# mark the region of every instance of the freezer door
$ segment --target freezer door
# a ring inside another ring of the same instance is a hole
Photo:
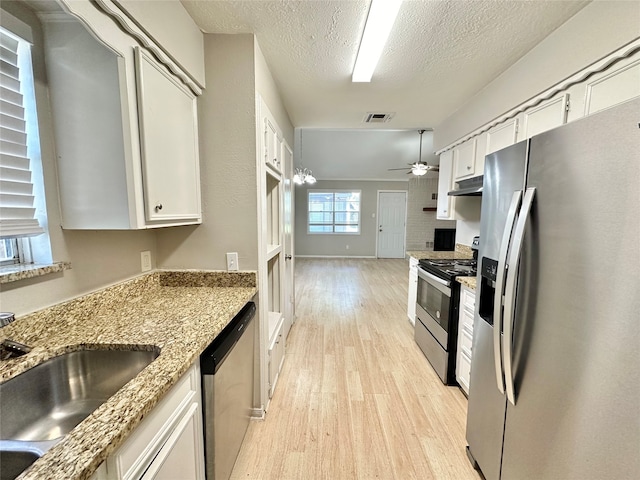
[[[501,244],[502,236],[514,191],[524,189],[526,170],[526,164],[528,141],[523,141],[504,149],[486,156],[484,173],[482,202],[479,258],[485,257],[497,260]]]
[[[501,479],[571,480],[640,478],[640,380],[640,340],[638,320],[640,309],[640,278],[638,271],[640,156],[640,101],[636,100],[535,137],[531,140],[528,185],[537,188],[527,228],[519,270],[512,360],[516,403],[507,407]]]
[[[478,282],[476,309],[474,324],[473,355],[471,368],[466,436],[470,452],[479,465],[487,480],[499,480],[506,402],[505,394],[499,391],[498,385],[502,380],[502,368],[494,353],[494,327],[480,316],[480,306],[485,304],[485,299],[493,296],[491,285],[483,280]],[[507,217],[514,198],[514,192],[524,189],[528,143],[525,141],[486,156],[485,162],[482,207],[481,239],[479,253],[480,263],[484,257],[499,261],[505,227],[510,235],[512,225],[507,225]],[[493,312],[482,312],[490,320],[493,316]],[[495,330],[499,344],[501,331]],[[493,307],[499,307],[499,303],[493,303]],[[507,258],[505,252],[501,258]],[[505,265],[498,265],[499,269]]]

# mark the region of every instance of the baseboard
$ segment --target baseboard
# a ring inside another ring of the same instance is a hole
[[[295,255],[296,258],[341,258],[364,259],[375,259],[378,257],[372,256],[355,256],[335,255]]]
[[[264,420],[265,417],[265,413],[264,408],[260,407],[261,408],[252,408],[251,410],[250,419],[253,420]]]

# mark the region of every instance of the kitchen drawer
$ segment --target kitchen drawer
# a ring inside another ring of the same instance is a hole
[[[464,354],[458,356],[457,373],[457,379],[464,392],[468,394],[469,390],[470,376],[471,360]]]
[[[464,326],[472,335],[474,324],[474,316],[473,312],[469,312],[467,309],[462,309],[459,313],[460,318],[459,319],[459,328],[461,331]]]
[[[472,314],[475,310],[475,291],[470,289],[463,285],[461,291],[461,304],[465,310],[469,310]]]
[[[459,333],[460,337],[459,347],[462,353],[468,356],[470,360],[472,353],[472,347],[473,331],[471,330],[465,325]]]

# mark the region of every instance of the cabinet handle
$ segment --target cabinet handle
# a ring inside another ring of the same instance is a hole
[[[471,167],[469,164],[466,168],[468,169],[466,170],[470,170],[471,168]]]
[[[290,255],[286,254],[285,257],[286,260],[290,260],[292,259],[292,255]]]
[[[160,203],[155,206],[155,211],[157,212],[161,210],[162,210],[163,206],[161,203]]]

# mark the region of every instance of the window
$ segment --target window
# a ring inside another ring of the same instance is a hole
[[[308,233],[341,234],[360,234],[360,205],[361,191],[309,191],[308,193]]]
[[[46,222],[40,160],[40,151],[31,60],[31,44],[5,28],[0,28],[0,60],[2,68],[0,90],[0,132],[0,265],[19,263],[32,263],[29,237],[42,234],[45,230],[40,226],[39,217]],[[3,23],[10,15],[3,11]],[[46,249],[45,255],[50,256],[50,245]]]

